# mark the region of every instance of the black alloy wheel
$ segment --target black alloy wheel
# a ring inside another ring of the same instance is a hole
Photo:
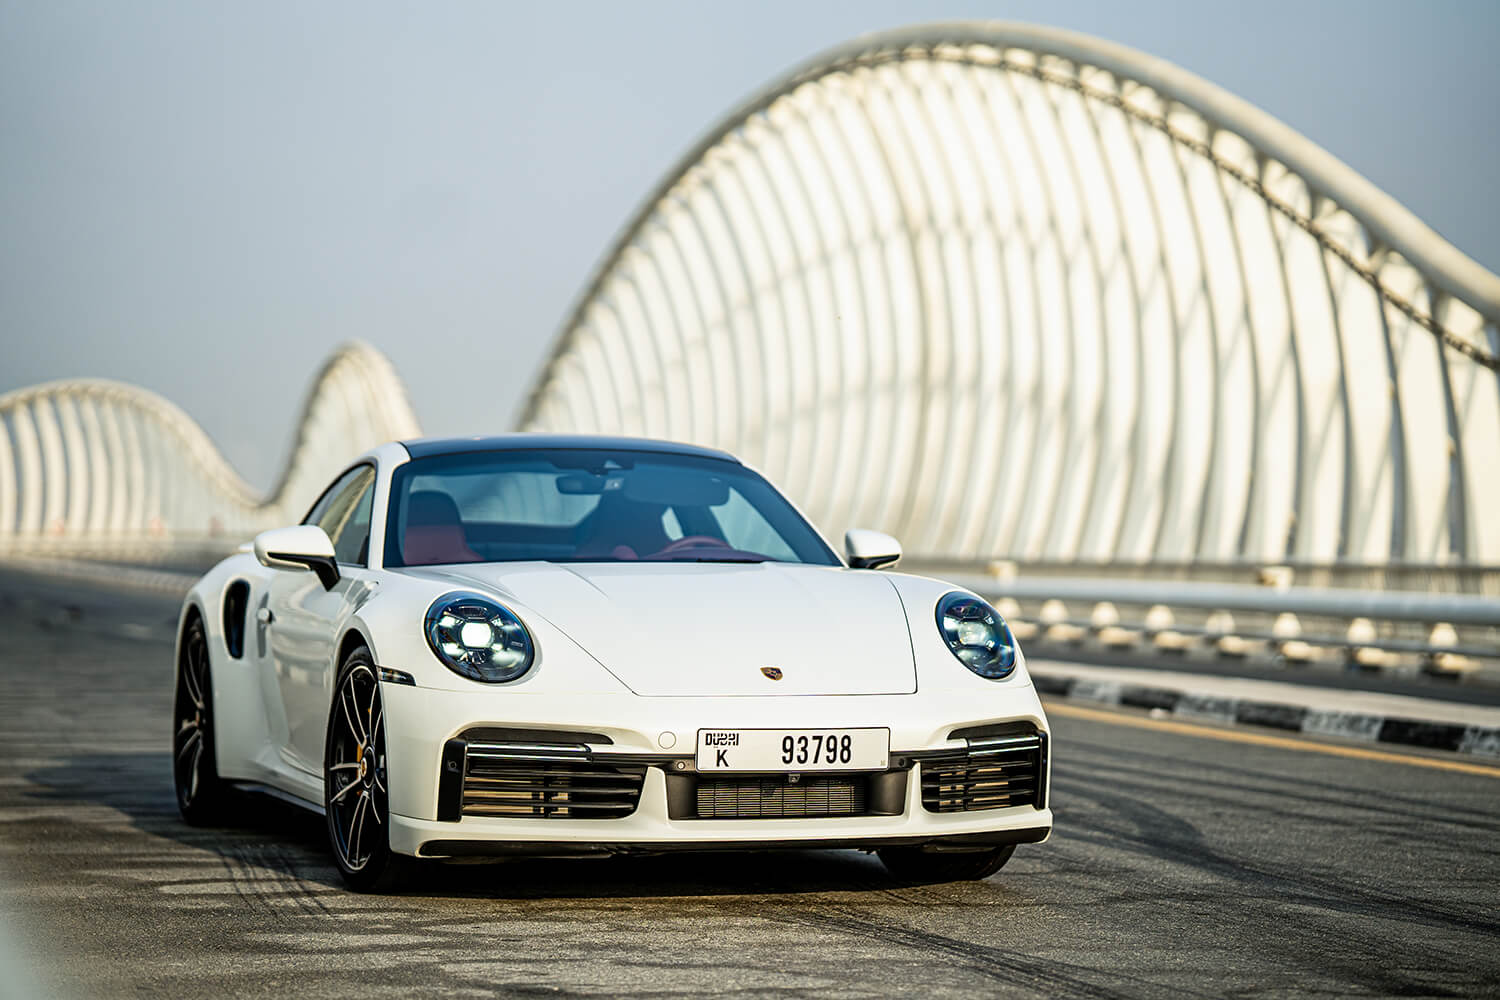
[[[212,689],[207,638],[201,619],[194,614],[184,630],[180,651],[174,701],[172,749],[174,782],[178,807],[184,820],[193,825],[210,824],[222,819],[227,785],[218,777],[214,737]]]
[[[1014,844],[991,849],[956,851],[931,850],[920,847],[891,847],[878,850],[878,856],[892,877],[899,881],[917,884],[982,880],[994,874],[1001,869],[1015,852]]]
[[[358,647],[344,661],[335,690],[328,726],[325,756],[325,808],[331,848],[346,884],[358,891],[381,891],[395,887],[404,873],[406,859],[390,851],[388,832],[389,819],[385,730],[380,686],[368,648]]]

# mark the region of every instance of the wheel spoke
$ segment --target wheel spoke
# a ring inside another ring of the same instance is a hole
[[[344,762],[328,766],[330,771],[339,771],[350,770],[357,771],[359,767],[358,762]]]
[[[351,816],[349,842],[349,859],[351,864],[359,859],[360,855],[358,850],[363,831],[363,817],[368,800],[367,796],[361,796],[354,808]]]
[[[188,795],[189,802],[196,797],[200,781],[200,766],[203,745],[201,739],[197,743],[197,747],[190,765],[190,783]]]
[[[187,732],[198,729],[198,723],[192,719],[183,719],[181,725],[176,734],[177,740],[181,740]]]
[[[187,663],[183,665],[182,672],[185,689],[194,705],[200,712],[204,707],[201,681],[196,675],[197,671],[193,662],[193,658],[190,653]]]
[[[358,781],[352,781],[337,792],[330,798],[330,804],[337,803],[352,790],[359,787]]]
[[[363,744],[366,740],[364,728],[356,723],[357,711],[351,712],[349,705],[349,690],[347,684],[340,696],[340,703],[349,731],[355,738],[356,742]]]
[[[383,826],[383,821],[380,816],[378,807],[375,802],[373,795],[367,796],[368,805],[366,811],[367,815],[374,818],[377,823]]]
[[[194,729],[191,735],[184,741],[177,754],[177,759],[180,764],[182,760],[192,749],[201,747],[202,739],[202,734],[200,730]],[[194,762],[196,765],[196,757]]]
[[[200,632],[195,635],[189,646],[188,667],[188,672],[194,682],[194,686],[196,690],[196,699],[200,704],[204,699],[207,670],[207,656],[206,641]]]

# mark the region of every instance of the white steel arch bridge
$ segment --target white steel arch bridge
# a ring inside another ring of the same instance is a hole
[[[297,426],[297,437],[278,486],[262,497],[235,472],[196,422],[161,396],[131,385],[100,379],[77,379],[46,383],[0,396],[0,556],[63,556],[112,559],[159,558],[225,550],[246,540],[257,531],[297,521],[341,464],[376,443],[417,434],[417,424],[402,384],[383,355],[363,343],[350,343],[337,350],[316,377]]]
[[[720,445],[757,462],[834,532],[856,524],[888,530],[931,559],[1088,563],[1476,566],[1500,564],[1500,282],[1341,162],[1259,110],[1180,68],[1129,49],[1061,30],[997,23],[910,28],[860,39],[808,62],[725,116],[646,200],[599,268],[565,324],[519,421],[524,429],[616,430]]]

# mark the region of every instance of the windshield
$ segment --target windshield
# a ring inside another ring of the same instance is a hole
[[[838,566],[837,558],[806,521],[762,477],[732,461],[664,453],[597,450],[562,450],[542,452],[499,451],[444,455],[414,460],[395,469],[391,487],[384,563],[390,567],[490,561],[624,562],[631,561],[757,562],[770,561]]]

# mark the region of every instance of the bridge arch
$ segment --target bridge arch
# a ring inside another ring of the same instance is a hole
[[[1494,565],[1500,562],[1500,281],[1340,161],[1262,111],[1162,59],[1067,31],[1010,24],[953,24],[866,36],[809,61],[726,115],[643,202],[578,299],[519,418],[522,429],[614,431],[685,439],[732,449],[767,470],[829,531],[860,525],[893,531],[924,557],[1070,562]]]
[[[170,551],[216,550],[238,543],[261,529],[297,521],[340,466],[367,448],[390,439],[415,436],[418,426],[402,384],[384,355],[363,343],[342,346],[322,367],[304,403],[293,448],[277,487],[262,497],[229,464],[199,425],[170,401],[139,387],[103,379],[73,379],[45,383],[0,396],[0,555],[63,555],[96,558],[158,557]]]

